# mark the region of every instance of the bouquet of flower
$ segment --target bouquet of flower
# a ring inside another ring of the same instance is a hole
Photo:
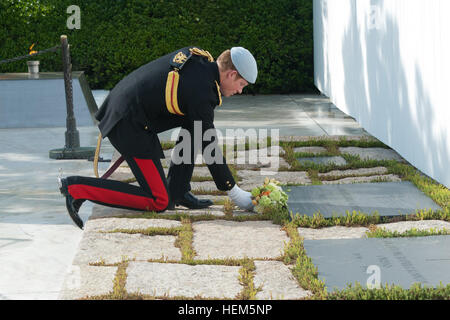
[[[251,191],[252,197],[252,202],[254,206],[254,210],[258,213],[263,213],[269,210],[280,208],[287,208],[287,204],[288,196],[282,189],[279,185],[281,183],[273,179],[265,178],[264,183],[261,187],[256,187]]]

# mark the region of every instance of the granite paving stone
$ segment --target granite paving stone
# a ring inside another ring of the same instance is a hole
[[[450,222],[446,221],[436,220],[421,220],[419,221],[405,221],[390,223],[382,224],[378,224],[377,227],[383,229],[387,231],[395,231],[401,233],[405,232],[412,229],[423,230],[428,230],[432,229],[439,230],[446,230],[450,231]]]
[[[264,158],[274,156],[281,156],[285,154],[285,152],[283,148],[279,146],[273,146],[273,147],[245,150],[237,150],[235,153],[235,158],[242,158],[247,159],[250,161],[255,161],[259,158]]]
[[[106,264],[112,264],[121,262],[125,259],[130,260],[139,260],[158,259],[162,258],[170,260],[181,260],[181,251],[174,246],[176,238],[175,236],[158,235],[154,236],[148,236],[140,234],[110,233],[86,232],[83,236],[73,263],[75,265],[79,265],[103,262]]]
[[[288,172],[282,171],[278,172],[274,175],[266,175],[262,172],[253,170],[238,170],[238,176],[242,177],[242,182],[239,183],[239,186],[244,189],[249,191],[255,187],[260,186],[264,183],[265,178],[267,177],[271,179],[274,178],[282,184],[311,184],[311,181],[308,177],[307,172],[302,171],[292,172]]]
[[[328,165],[332,164],[337,165],[346,165],[347,163],[345,159],[340,156],[327,156],[323,157],[301,157],[296,159],[302,164],[305,164],[309,162],[312,162],[316,164]]]
[[[331,239],[347,239],[362,238],[366,238],[366,233],[370,229],[363,227],[353,227],[335,226],[331,226],[333,227],[319,228],[321,229],[303,228],[301,227],[297,228],[299,235],[306,240]]]
[[[175,210],[167,210],[162,214],[167,215],[184,214],[192,216],[204,215],[223,216],[225,215],[223,211],[223,205],[212,205],[212,206],[202,209],[189,209],[185,207],[181,206],[179,206],[175,207]]]
[[[305,153],[318,154],[327,152],[327,149],[323,147],[319,146],[309,146],[307,147],[299,147],[293,148],[293,151],[296,153]]]
[[[128,293],[137,293],[151,295],[160,297],[162,296],[175,297],[179,296],[193,298],[235,298],[243,289],[239,282],[239,266],[203,265],[193,265],[162,263],[130,262],[127,271],[127,276],[126,289]]]
[[[382,181],[389,182],[402,182],[401,178],[396,175],[392,174],[388,174],[386,175],[376,175],[366,176],[354,177],[350,177],[334,180],[326,180],[322,181],[322,184],[329,184],[327,185],[336,184],[346,184],[359,183],[378,182]]]
[[[357,155],[359,156],[361,160],[391,160],[404,161],[402,157],[392,149],[380,148],[371,148],[349,147],[339,147],[339,151],[344,154]]]
[[[201,221],[193,223],[194,236],[193,239],[193,247],[197,254],[194,259],[204,259],[215,258],[219,259],[230,258],[277,258],[283,254],[284,246],[289,240],[285,232],[281,230],[280,226],[276,225],[269,221],[249,221],[241,222],[218,220],[212,221]]]
[[[58,299],[67,300],[72,300],[108,294],[113,291],[114,279],[118,268],[114,266],[102,266],[100,267],[83,265],[79,266],[73,265],[70,269],[68,274],[65,279]]]
[[[337,177],[354,176],[352,175],[359,176],[380,175],[388,173],[388,169],[384,167],[374,167],[372,168],[348,169],[346,170],[334,170],[324,173],[318,173],[318,177],[320,178],[333,177]]]
[[[255,271],[254,282],[255,288],[261,287],[262,291],[260,291],[256,294],[256,298],[262,300],[267,300],[271,299],[276,300],[283,300],[281,299],[289,300],[300,299],[310,296],[311,292],[300,287],[297,280],[293,275],[289,267],[283,263],[278,261],[254,261],[256,269]]]
[[[90,220],[86,223],[85,228],[85,232],[107,232],[119,229],[131,230],[135,230],[146,229],[151,227],[172,228],[178,227],[182,226],[181,222],[172,220],[160,219],[146,219],[132,218],[134,219],[126,218],[105,218],[101,219],[96,219]]]

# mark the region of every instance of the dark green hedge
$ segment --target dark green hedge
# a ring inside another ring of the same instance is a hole
[[[259,76],[256,84],[248,87],[248,93],[275,93],[304,92],[313,90],[313,51],[312,0],[256,0],[250,1],[212,0],[39,0],[0,0],[0,60],[27,54],[29,45],[38,40],[37,51],[59,44],[60,35],[67,34],[71,49],[73,70],[84,70],[92,89],[110,89],[122,78],[136,68],[158,57],[183,46],[194,45],[204,48],[216,57],[224,50],[233,46],[247,47],[254,55],[259,65]],[[60,54],[49,53],[39,57],[42,71],[61,71],[62,67]],[[67,30],[66,21],[69,16],[65,9],[74,3],[81,8],[81,30]],[[0,65],[0,72],[27,72],[25,61]]]

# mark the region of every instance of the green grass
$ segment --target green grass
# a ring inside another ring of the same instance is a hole
[[[378,289],[371,289],[365,288],[358,283],[352,285],[349,284],[346,289],[328,294],[326,297],[327,300],[450,300],[450,284],[446,286],[441,284],[435,287],[431,287],[423,286],[418,283],[413,284],[408,290],[396,285],[383,285]]]
[[[413,228],[404,232],[392,231],[387,230],[383,228],[377,228],[374,230],[366,233],[368,238],[386,238],[409,237],[420,237],[425,236],[446,235],[450,235],[450,230],[446,229],[437,229],[431,228],[427,230],[420,230]]]

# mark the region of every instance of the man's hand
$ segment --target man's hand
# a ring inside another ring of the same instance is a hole
[[[231,199],[239,208],[247,210],[251,210],[253,209],[253,205],[251,197],[251,193],[243,190],[238,187],[236,183],[235,185],[232,189],[228,191],[228,195]]]

